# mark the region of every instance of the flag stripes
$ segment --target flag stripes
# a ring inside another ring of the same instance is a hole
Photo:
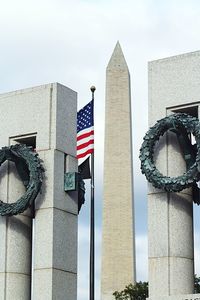
[[[79,164],[83,162],[83,158],[87,158],[90,154],[94,152],[94,131],[93,110],[93,100],[92,100],[77,113],[77,159],[79,159]]]
[[[89,145],[93,145],[94,143],[94,139],[92,139],[84,143],[80,143],[82,144],[78,146],[77,144],[77,151],[89,146]]]
[[[79,132],[79,133],[77,136],[77,158],[79,159],[84,157],[85,156],[94,152],[94,131],[92,126],[92,128],[85,129],[83,134],[80,134],[83,132]],[[87,131],[89,132],[86,132]]]
[[[77,136],[77,142],[82,139],[85,138],[89,137],[93,135],[94,135],[94,130],[91,130],[91,131],[84,133],[83,134],[81,130],[81,133],[78,133]]]
[[[84,158],[86,156],[93,153],[94,151],[93,147],[92,149],[89,149],[81,154],[79,154],[78,159]]]

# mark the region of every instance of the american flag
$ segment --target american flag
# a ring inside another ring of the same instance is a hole
[[[94,101],[92,100],[77,113],[77,157],[79,160],[79,164],[83,162],[83,158],[85,160],[90,154],[94,152],[94,126],[93,111]]]

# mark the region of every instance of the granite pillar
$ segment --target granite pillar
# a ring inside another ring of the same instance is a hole
[[[70,171],[77,171],[76,148],[76,114],[77,110],[76,93],[65,86],[55,83],[0,95],[2,113],[0,117],[1,123],[0,135],[1,139],[1,147],[15,143],[35,144],[37,150],[45,168],[45,176],[41,192],[35,202],[35,215],[31,209],[18,216],[8,218],[0,217],[0,249],[1,253],[0,272],[0,286],[1,292],[0,299],[26,300],[31,299],[66,299],[75,300],[77,287],[77,192],[64,193],[64,173]],[[14,165],[6,163],[1,168],[1,183],[0,196],[3,201],[15,201],[24,192],[24,188],[16,172]],[[34,235],[32,238],[32,219],[34,215]],[[34,270],[31,275],[31,264]]]
[[[190,189],[186,189],[178,193],[169,193],[153,188],[149,183],[148,202],[148,217],[149,269],[149,299],[153,300],[162,299],[172,299],[176,300],[183,299],[198,299],[199,295],[192,296],[194,289],[194,258],[193,223],[193,201]],[[200,71],[199,67],[200,59],[200,51],[192,53],[186,54],[154,61],[149,63],[149,126],[154,125],[157,120],[175,112],[183,112],[191,114],[198,117],[198,113],[200,104],[199,100],[200,86]],[[158,148],[154,158],[158,169],[164,174],[171,177],[181,175],[186,169],[185,163],[176,136],[168,132],[160,139]]]

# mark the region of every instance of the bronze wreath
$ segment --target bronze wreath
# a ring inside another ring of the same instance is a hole
[[[12,203],[5,203],[0,200],[0,216],[10,216],[18,214],[23,212],[30,206],[37,196],[42,184],[42,175],[44,171],[37,153],[31,150],[33,149],[24,145],[20,144],[16,144],[9,147],[3,147],[0,151],[0,166],[7,160],[12,161],[15,163],[18,173],[21,178],[26,189],[25,194],[20,197],[16,202]]]
[[[148,181],[152,183],[153,186],[157,188],[162,189],[168,192],[178,192],[193,185],[194,182],[199,181],[200,177],[200,124],[198,119],[189,115],[181,113],[177,113],[164,118],[160,120],[152,127],[149,130],[146,134],[142,145],[140,150],[141,170],[145,175]],[[165,176],[159,172],[155,165],[153,160],[154,150],[155,144],[159,139],[167,130],[174,130],[180,133],[184,131],[188,133],[192,133],[196,139],[197,151],[196,160],[190,167],[182,176],[174,177],[169,177]]]

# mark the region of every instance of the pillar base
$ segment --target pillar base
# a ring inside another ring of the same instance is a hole
[[[168,296],[164,296],[152,297],[146,299],[148,300],[200,300],[200,294],[188,294],[186,295],[178,295]]]

